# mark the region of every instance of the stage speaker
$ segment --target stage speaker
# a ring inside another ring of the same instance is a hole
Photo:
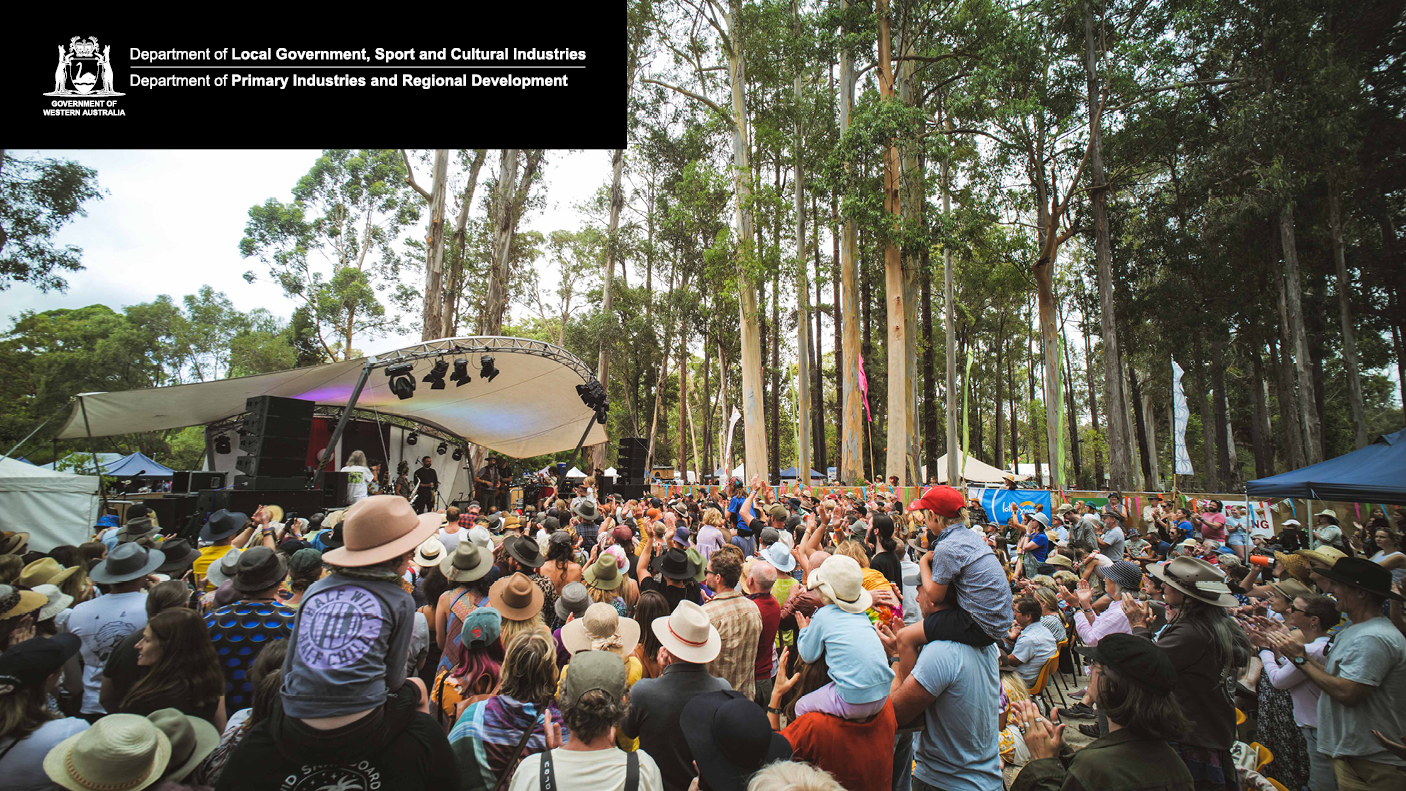
[[[622,501],[635,500],[641,500],[648,495],[649,488],[647,484],[641,483],[636,484],[632,483],[622,483],[617,480],[616,484],[614,488],[614,493],[618,499]]]
[[[302,475],[306,460],[308,443],[311,434],[314,402],[270,396],[259,396],[246,399],[246,414],[243,418],[239,446],[247,455],[236,458],[236,469],[252,478],[290,478]]]
[[[640,438],[621,438],[618,443],[619,451],[619,457],[616,465],[617,477],[616,483],[617,487],[622,484],[637,484],[645,482],[645,468],[647,459],[648,447],[647,440]]]
[[[349,498],[350,472],[329,471],[322,472],[322,490],[326,507],[331,508],[341,507],[347,504]]]
[[[198,496],[194,494],[168,494],[161,497],[145,499],[140,502],[156,515],[161,534],[169,535],[179,531],[190,515],[196,508]]]
[[[295,491],[307,489],[309,481],[307,477],[302,475],[285,477],[265,476],[253,476],[236,476],[234,488],[243,490],[280,491]]]
[[[177,471],[173,473],[172,493],[193,493],[203,489],[214,489],[225,488],[228,473],[212,471],[193,471]]]

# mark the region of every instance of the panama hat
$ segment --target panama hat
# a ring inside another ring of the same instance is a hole
[[[810,574],[807,584],[808,589],[818,591],[845,612],[860,613],[867,611],[872,604],[872,595],[862,587],[863,571],[854,559],[841,555],[832,555]]]
[[[470,582],[480,579],[489,573],[493,567],[493,557],[491,551],[483,548],[472,542],[460,541],[453,553],[447,553],[439,563],[440,570],[446,578],[453,582]]]
[[[544,603],[544,592],[523,573],[519,572],[509,576],[504,577],[492,585],[489,592],[489,600],[492,606],[500,612],[505,619],[517,621],[528,620],[541,611]]]
[[[146,717],[134,714],[110,714],[100,719],[87,729],[58,743],[46,755],[43,762],[44,771],[58,786],[75,791],[138,791],[160,781],[171,757],[171,744],[165,733]]]
[[[1339,521],[1339,518],[1336,512],[1331,509],[1325,509],[1313,515],[1317,517],[1325,517],[1331,519],[1336,525]]]
[[[600,650],[609,651],[623,656],[631,653],[639,643],[641,631],[640,625],[634,619],[621,617],[613,605],[604,603],[593,603],[586,609],[584,614],[563,626],[561,630],[561,642],[570,654],[574,655],[581,651]]]
[[[237,571],[239,559],[242,552],[239,548],[232,548],[217,561],[211,563],[206,572],[206,579],[212,586],[217,588],[234,577]]]
[[[118,544],[107,556],[92,569],[89,575],[93,582],[112,585],[139,579],[153,572],[165,562],[165,556],[163,552],[146,548],[137,543]]]
[[[165,734],[170,744],[170,758],[164,778],[171,781],[180,781],[188,775],[220,744],[221,734],[212,724],[201,718],[186,715],[176,708],[166,708],[151,713],[146,717]]]
[[[16,582],[18,586],[32,589],[38,585],[47,583],[55,576],[62,572],[65,568],[58,561],[50,557],[46,557],[26,565],[21,572]]]
[[[39,610],[46,605],[48,599],[44,594],[32,591],[21,591],[9,585],[0,585],[0,620],[6,620]]]
[[[602,552],[595,562],[589,565],[583,573],[583,578],[588,585],[603,590],[615,590],[623,583],[624,578],[620,571],[617,558],[613,553]]]
[[[50,584],[42,584],[34,587],[32,592],[45,596],[48,601],[40,608],[36,621],[43,621],[55,617],[58,613],[67,608],[73,603],[74,597],[63,593],[57,586]]]
[[[1330,568],[1347,556],[1342,552],[1331,546],[1322,545],[1315,549],[1302,549],[1296,550],[1295,554],[1307,559],[1312,563]]]
[[[1198,558],[1183,556],[1166,563],[1152,566],[1149,571],[1154,577],[1186,595],[1206,603],[1221,607],[1235,607],[1240,603],[1230,592],[1224,580],[1224,573],[1211,564]]]
[[[1047,557],[1046,561],[1049,565],[1056,566],[1068,569],[1072,568],[1072,562],[1070,558],[1064,555],[1055,553],[1051,553]]]
[[[430,513],[417,515],[410,503],[405,498],[393,495],[376,495],[362,499],[348,509],[344,518],[342,547],[330,550],[324,554],[325,563],[346,567],[363,567],[386,562],[411,552],[437,531],[442,518],[442,514]]]
[[[721,649],[720,634],[710,621],[707,612],[699,605],[687,600],[682,600],[670,615],[657,618],[651,623],[651,630],[670,654],[682,661],[697,664],[705,664],[716,659]]]
[[[419,546],[416,550],[413,562],[417,565],[425,568],[439,565],[446,555],[445,547],[437,538],[431,537]]]
[[[219,541],[234,535],[242,530],[249,519],[244,513],[219,509],[211,514],[200,534],[200,540],[210,542]]]

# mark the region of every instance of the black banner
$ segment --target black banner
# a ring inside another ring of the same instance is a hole
[[[335,6],[319,18],[221,20],[213,27],[189,27],[180,32],[123,18],[97,22],[91,14],[29,30],[0,52],[7,78],[0,87],[6,118],[0,142],[5,147],[155,148],[426,147],[622,148],[626,144],[624,4],[612,10],[585,5],[557,7],[510,21],[486,17],[476,11],[441,24],[385,12],[365,15],[355,26],[327,21]],[[344,20],[362,12],[341,11]]]

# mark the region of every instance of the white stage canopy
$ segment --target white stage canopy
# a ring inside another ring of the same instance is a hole
[[[576,391],[576,386],[593,378],[593,372],[573,354],[551,344],[511,337],[463,337],[422,343],[372,357],[253,376],[141,390],[84,394],[57,436],[61,439],[101,436],[211,424],[244,413],[246,398],[265,395],[304,399],[328,406],[346,406],[366,365],[373,367],[355,407],[419,422],[512,457],[521,458],[574,449],[592,415]],[[402,401],[390,390],[386,367],[405,362],[412,363],[416,386],[413,397]],[[430,383],[421,381],[440,358],[450,364],[444,389],[433,390]],[[471,381],[461,386],[450,380],[455,359],[467,359]],[[491,382],[479,377],[481,355],[492,355],[499,374]],[[603,425],[594,423],[585,444],[605,442],[607,438]]]

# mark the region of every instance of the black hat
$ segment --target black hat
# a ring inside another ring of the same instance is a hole
[[[255,593],[267,590],[281,582],[287,576],[287,565],[282,556],[265,546],[258,546],[246,550],[240,554],[233,582],[235,589],[242,593]]]
[[[683,709],[683,720],[694,725],[684,730],[684,734],[705,786],[716,791],[744,791],[751,776],[768,763],[790,760],[793,751],[788,739],[772,730],[763,710],[737,690],[721,690],[697,695]]]
[[[531,538],[521,535],[508,537],[504,542],[508,555],[522,565],[535,569],[540,567],[546,562],[537,542]]]
[[[1329,568],[1319,568],[1316,573],[1331,580],[1367,591],[1373,595],[1403,602],[1403,597],[1392,590],[1392,574],[1390,570],[1372,561],[1358,557],[1342,557]]]
[[[194,561],[200,557],[200,553],[191,547],[186,539],[180,538],[169,538],[161,544],[160,549],[167,559],[157,569],[158,573],[166,574],[172,576],[178,576],[191,567]]]
[[[231,536],[243,529],[249,517],[241,512],[234,512],[223,509],[219,509],[211,514],[200,535],[202,541],[218,541]]]
[[[687,581],[693,579],[696,575],[698,570],[695,562],[691,560],[685,550],[675,547],[656,557],[650,563],[650,572],[662,573],[666,578]]]
[[[92,581],[102,584],[117,584],[139,579],[153,572],[165,562],[165,556],[162,551],[148,549],[135,541],[123,544],[119,544],[101,561],[90,571],[89,576]]]
[[[51,637],[37,637],[17,643],[0,654],[0,691],[7,691],[5,687],[22,688],[40,685],[51,675],[62,667],[80,649],[80,641],[77,636],[67,633],[61,633]]]
[[[1175,684],[1177,673],[1170,659],[1164,650],[1148,639],[1127,634],[1115,633],[1103,637],[1094,647],[1081,646],[1074,649],[1081,655],[1114,669],[1123,679],[1163,695],[1170,694]]]

